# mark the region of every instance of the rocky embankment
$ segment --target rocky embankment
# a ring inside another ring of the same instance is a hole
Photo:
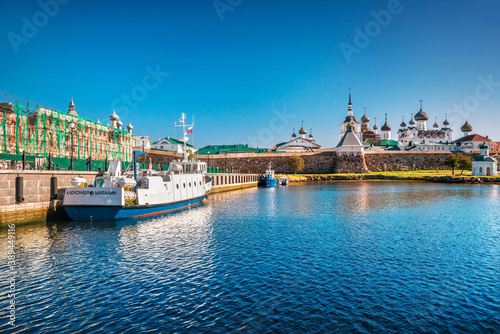
[[[373,180],[389,180],[412,181],[419,181],[439,183],[495,183],[500,184],[500,178],[474,177],[431,176],[420,176],[416,177],[410,176],[375,175],[370,175],[361,174],[357,175],[326,175],[322,176],[306,175],[299,177],[290,178],[290,182],[324,181],[350,181]]]

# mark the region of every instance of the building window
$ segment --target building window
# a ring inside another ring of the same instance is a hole
[[[483,171],[482,167],[479,167],[479,173],[482,173]]]

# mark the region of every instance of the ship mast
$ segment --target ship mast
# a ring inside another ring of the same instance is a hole
[[[187,140],[185,127],[187,126],[192,127],[194,126],[194,115],[193,118],[193,122],[191,125],[187,124],[185,124],[185,120],[186,116],[184,112],[182,112],[181,118],[179,121],[181,124],[174,123],[175,128],[176,127],[178,127],[182,126],[183,134],[183,147],[184,161],[187,161],[189,156],[187,152],[186,141]]]

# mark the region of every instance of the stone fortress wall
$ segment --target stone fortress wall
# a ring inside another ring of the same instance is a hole
[[[289,157],[297,155],[304,159],[304,169],[299,173],[309,174],[354,173],[364,173],[380,171],[428,170],[447,169],[443,164],[450,152],[407,152],[403,151],[367,152],[361,155],[347,155],[337,156],[334,150],[320,150],[315,152],[287,153],[234,153],[210,155],[197,155],[196,158],[207,163],[210,167],[218,168],[222,171],[238,171],[246,173],[263,173],[270,162],[275,172],[289,174],[294,172],[288,166]],[[153,163],[168,163],[174,159],[181,158],[173,155],[158,154],[151,151],[149,155]]]

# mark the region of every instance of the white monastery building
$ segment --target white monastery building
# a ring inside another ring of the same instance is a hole
[[[321,148],[321,145],[317,144],[312,133],[312,128],[308,137],[306,137],[307,132],[303,126],[303,120],[302,122],[302,126],[298,133],[299,133],[299,138],[295,133],[295,129],[293,129],[292,138],[290,141],[280,143],[269,149],[270,151],[291,152],[311,152]]]

